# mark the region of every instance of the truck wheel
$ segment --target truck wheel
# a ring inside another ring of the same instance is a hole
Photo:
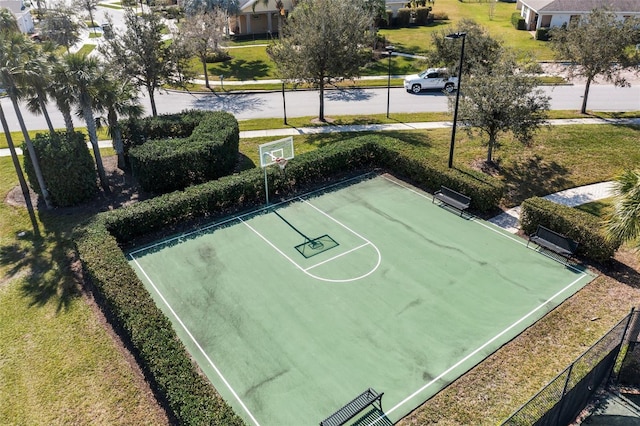
[[[420,84],[413,84],[411,88],[411,91],[416,94],[419,93],[420,93],[421,89],[422,89]]]
[[[444,91],[448,93],[452,93],[454,90],[454,84],[452,83],[446,83],[444,89]]]

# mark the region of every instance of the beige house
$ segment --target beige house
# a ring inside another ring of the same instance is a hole
[[[269,0],[266,6],[263,0],[240,0],[240,12],[230,21],[230,29],[234,34],[241,35],[279,33],[279,19],[281,23],[293,8],[298,0]],[[399,8],[405,7],[409,0],[386,0],[386,9],[392,11],[394,17]],[[276,6],[281,4],[281,10]]]
[[[555,27],[579,21],[581,17],[589,14],[592,10],[605,8],[614,13],[621,19],[634,16],[640,18],[640,0],[517,0],[516,8],[521,11],[521,15],[525,20],[527,26],[527,30],[532,31],[546,27]]]
[[[263,0],[240,0],[240,11],[232,21],[230,27],[231,31],[235,34],[240,35],[278,33],[279,19],[284,19],[293,8],[297,0],[269,0],[266,6]],[[279,2],[282,6],[281,9],[276,8]]]

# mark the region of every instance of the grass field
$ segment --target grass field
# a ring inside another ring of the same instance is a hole
[[[445,31],[464,19],[472,19],[487,29],[492,36],[502,41],[504,45],[514,49],[519,54],[539,60],[550,60],[554,58],[548,43],[535,40],[529,31],[516,31],[510,22],[511,14],[516,12],[515,4],[500,2],[463,2],[456,0],[439,0],[433,7],[433,13],[445,13],[450,18],[446,21],[436,21],[432,26],[385,29],[379,30],[379,34],[385,37],[388,43],[394,45],[398,52],[420,55],[425,53],[430,49],[431,36],[434,32]],[[221,63],[209,63],[208,68],[210,75],[217,79],[223,73],[228,80],[272,79],[278,78],[274,64],[266,53],[266,46],[274,41],[270,39],[256,39],[229,43],[232,60]],[[429,65],[420,59],[395,57],[392,61],[391,70],[392,75],[403,75],[417,72]],[[388,63],[384,58],[362,69],[362,75],[386,75]],[[194,59],[191,66],[196,73],[201,74],[202,65]]]
[[[70,229],[86,216],[76,214],[69,216],[40,212],[39,217],[44,239],[38,244],[34,244],[29,233],[22,239],[17,233],[30,229],[28,216],[24,208],[11,206],[2,201],[0,210],[0,425],[52,425],[75,424],[130,425],[138,424],[157,425],[167,424],[167,420],[155,401],[139,372],[130,365],[131,360],[123,354],[116,339],[109,334],[102,318],[81,291],[73,272],[77,267],[73,260],[74,249],[69,237]],[[4,201],[7,193],[18,183],[10,157],[2,157],[0,161],[0,193]]]

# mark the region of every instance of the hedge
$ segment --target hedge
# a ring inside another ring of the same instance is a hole
[[[411,17],[411,9],[409,8],[400,8],[397,12],[395,20],[397,26],[400,27],[407,27],[410,25]]]
[[[129,118],[121,120],[118,123],[121,129],[125,156],[128,162],[128,152],[133,147],[141,145],[148,140],[163,139],[168,137],[179,138],[188,137],[209,112],[201,110],[187,110],[180,113],[172,114],[164,114],[154,117],[147,117],[140,119]]]
[[[528,235],[533,234],[539,224],[565,235],[579,243],[577,254],[598,262],[605,262],[615,255],[615,251],[620,247],[621,242],[612,241],[607,238],[604,232],[599,218],[586,212],[552,202],[543,198],[535,197],[523,201],[520,218],[522,230]]]
[[[74,240],[87,277],[96,289],[97,296],[110,319],[121,332],[150,380],[155,392],[166,405],[179,424],[213,424],[236,425],[242,422],[201,375],[178,338],[169,321],[155,304],[143,285],[129,265],[119,246],[132,243],[135,239],[153,233],[167,233],[189,221],[210,220],[214,217],[253,207],[264,202],[263,173],[261,169],[251,169],[244,172],[164,195],[123,208],[99,214],[91,221],[75,230]],[[429,164],[427,160],[399,152],[395,147],[401,145],[397,139],[379,135],[365,135],[303,154],[290,161],[284,176],[276,167],[268,169],[271,192],[278,197],[285,197],[298,191],[325,184],[345,176],[380,168],[387,169],[398,175],[411,177],[417,184],[433,190],[443,183],[472,195],[477,209],[494,208],[499,200],[502,186],[499,182],[484,181],[472,174]]]
[[[143,189],[157,193],[164,193],[217,178],[229,174],[234,168],[237,162],[239,151],[239,129],[237,121],[234,116],[226,112],[218,111],[206,113],[199,124],[195,126],[188,137],[156,140],[150,140],[129,150],[130,163],[133,171]],[[182,126],[176,134],[184,134],[193,123],[189,122],[189,126]]]
[[[535,39],[541,41],[549,41],[550,37],[550,28],[546,27],[541,27],[536,30],[536,35]]]
[[[526,22],[524,18],[520,15],[520,12],[513,12],[511,16],[511,22],[514,28],[518,30],[526,30]]]
[[[56,132],[52,134],[37,134],[32,142],[36,153],[43,177],[51,198],[53,205],[60,207],[75,206],[93,198],[98,191],[95,165],[86,143],[84,134],[77,132],[72,133],[62,132]],[[36,178],[29,151],[23,146],[25,170],[31,187],[37,193],[41,195],[41,189]]]

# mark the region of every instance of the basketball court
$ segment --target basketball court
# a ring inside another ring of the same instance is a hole
[[[373,407],[358,420],[359,425],[394,423],[528,327],[594,278],[580,268],[566,266],[526,246],[526,242],[484,221],[459,214],[432,201],[431,196],[388,175],[370,174],[253,212],[228,218],[188,234],[180,235],[128,253],[130,262],[159,306],[171,320],[180,338],[216,388],[248,425],[316,425],[369,387],[385,394],[382,400],[383,413]]]

